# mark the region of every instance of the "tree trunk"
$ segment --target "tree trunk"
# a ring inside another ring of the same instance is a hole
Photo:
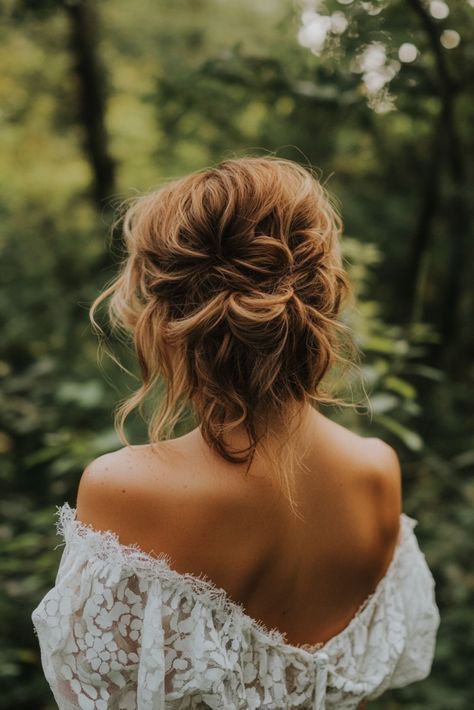
[[[431,158],[426,168],[421,204],[411,248],[411,256],[407,289],[407,302],[411,315],[410,321],[422,320],[424,299],[423,288],[424,279],[423,274],[424,270],[423,266],[428,254],[432,239],[432,229],[438,206],[440,195],[440,183],[443,161],[444,113],[442,108],[433,135],[430,153]]]
[[[78,119],[84,130],[84,145],[93,173],[93,199],[98,210],[111,209],[107,201],[113,195],[115,184],[115,163],[108,151],[108,137],[105,124],[106,102],[105,79],[97,52],[98,36],[98,17],[92,4],[87,0],[78,0],[77,2],[64,4],[69,19],[70,29],[70,42],[78,88]]]
[[[453,372],[460,371],[462,364],[462,356],[454,340],[460,315],[460,299],[467,248],[467,236],[469,232],[469,212],[466,194],[466,169],[461,140],[456,120],[456,101],[461,85],[450,73],[439,39],[439,29],[421,0],[408,0],[409,4],[418,16],[431,46],[435,62],[436,72],[435,82],[437,94],[441,103],[441,115],[444,131],[447,137],[448,169],[450,176],[453,193],[450,201],[448,238],[450,236],[451,250],[447,271],[447,284],[440,308],[441,317],[439,323],[441,336],[439,354]]]

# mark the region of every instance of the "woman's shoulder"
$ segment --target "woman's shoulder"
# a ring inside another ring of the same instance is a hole
[[[224,496],[211,489],[192,468],[193,462],[179,447],[168,445],[168,441],[148,445],[127,447],[102,455],[89,463],[81,476],[77,492],[76,509],[77,519],[99,531],[113,530],[123,545],[138,545],[147,552],[152,551],[156,554],[164,552],[170,555],[176,563],[184,566],[189,562],[190,542],[202,533],[203,521],[207,519],[211,522],[219,515],[219,502]]]
[[[313,466],[323,476],[339,480],[349,487],[353,482],[355,490],[360,490],[370,505],[371,499],[376,502],[377,510],[381,510],[382,518],[386,517],[388,525],[401,514],[401,468],[399,458],[394,448],[383,439],[373,436],[364,436],[319,413],[316,413],[311,439]]]
[[[114,530],[124,545],[134,543],[141,530],[146,530],[152,517],[154,528],[161,517],[159,508],[162,501],[160,494],[160,467],[155,466],[152,472],[143,447],[125,447],[102,455],[91,461],[84,470],[80,479],[77,493],[76,510],[78,520],[98,530]],[[155,480],[153,488],[151,479]]]
[[[371,579],[375,582],[382,577],[392,558],[399,537],[402,508],[402,472],[399,458],[394,448],[380,438],[364,436],[318,413],[315,422],[315,434],[312,440],[314,467],[318,466],[318,472],[325,488],[319,489],[319,481],[314,484],[314,496],[325,496],[329,505],[333,503],[337,510],[343,511],[347,535],[338,530],[336,535],[346,541],[349,558],[348,567],[351,559],[354,565],[363,565],[360,575],[364,580]],[[333,495],[334,490],[340,491],[337,495]],[[310,493],[313,488],[310,480]]]

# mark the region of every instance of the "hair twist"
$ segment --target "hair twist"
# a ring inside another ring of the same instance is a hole
[[[296,460],[290,445],[303,404],[334,401],[322,382],[333,364],[345,362],[342,337],[348,330],[337,317],[351,289],[341,259],[339,239],[343,224],[327,192],[312,172],[290,161],[269,156],[231,159],[171,182],[128,203],[122,222],[127,254],[115,282],[96,299],[90,310],[95,327],[94,311],[104,299],[110,297],[108,313],[114,326],[132,336],[143,380],[141,387],[123,403],[116,414],[116,424],[124,442],[123,423],[130,412],[141,405],[161,377],[167,384],[166,392],[148,425],[152,443],[172,434],[174,426],[190,403],[207,443],[229,461],[251,465],[255,452],[267,459],[294,510],[292,483]],[[226,445],[225,435],[240,426],[248,434],[249,444],[242,459]],[[278,454],[269,442],[281,444]]]

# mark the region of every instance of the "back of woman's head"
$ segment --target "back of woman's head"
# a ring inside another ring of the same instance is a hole
[[[172,182],[129,201],[122,221],[127,253],[116,280],[95,300],[90,313],[95,326],[94,310],[110,295],[109,312],[112,324],[132,335],[143,379],[142,387],[122,403],[115,418],[123,441],[123,422],[130,412],[141,404],[160,379],[167,385],[148,426],[151,442],[169,437],[188,404],[197,416],[205,442],[229,461],[251,464],[254,454],[263,455],[273,468],[277,479],[294,509],[291,485],[296,460],[290,444],[305,404],[332,400],[323,389],[322,379],[333,364],[343,360],[339,335],[346,329],[337,318],[350,286],[342,266],[339,239],[343,224],[324,187],[311,172],[291,161],[270,156],[230,159]],[[236,427],[248,436],[249,447],[232,454],[224,439]]]

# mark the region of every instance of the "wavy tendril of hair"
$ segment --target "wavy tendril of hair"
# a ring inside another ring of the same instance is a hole
[[[294,486],[296,468],[303,458],[294,444],[305,404],[350,404],[330,394],[323,380],[335,364],[344,369],[353,362],[356,349],[348,327],[337,316],[353,292],[341,260],[340,239],[343,224],[331,197],[312,171],[288,160],[272,156],[234,158],[174,180],[157,189],[127,200],[121,218],[126,252],[117,275],[91,305],[90,320],[97,332],[103,333],[94,316],[99,305],[109,298],[107,313],[113,328],[132,340],[143,380],[139,388],[122,402],[115,413],[115,426],[124,444],[130,445],[124,433],[124,421],[135,408],[142,412],[143,403],[161,381],[167,385],[147,425],[151,443],[171,437],[175,426],[190,405],[199,422],[204,441],[227,461],[246,465],[248,475],[254,457],[263,458],[295,515],[299,515]],[[246,433],[250,445],[236,452],[230,449],[224,438],[235,429]]]

